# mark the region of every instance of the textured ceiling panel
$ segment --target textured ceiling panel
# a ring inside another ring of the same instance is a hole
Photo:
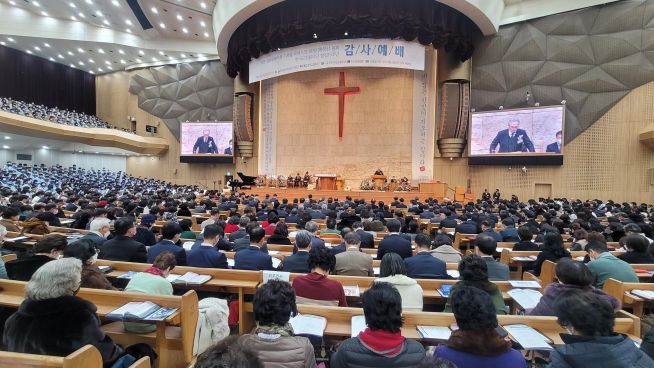
[[[479,41],[475,48],[472,65],[472,107],[479,111],[497,109],[501,104],[506,108],[526,107],[525,96],[528,90],[531,94],[529,105],[539,102],[541,106],[558,104],[565,99],[567,103],[565,139],[569,142],[593,124],[632,89],[654,80],[654,0],[625,0],[607,5],[588,8],[574,12],[553,15],[518,24],[501,27],[497,34]]]
[[[232,119],[233,90],[233,79],[227,76],[224,66],[218,60],[204,63],[189,63],[145,69],[137,71],[130,80],[130,92],[137,95],[140,108],[162,119],[174,135],[179,139],[179,123],[184,121],[209,120],[221,120],[228,121]]]

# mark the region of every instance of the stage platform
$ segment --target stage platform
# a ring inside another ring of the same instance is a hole
[[[390,204],[395,198],[404,198],[405,204],[416,197],[423,201],[429,197],[442,201],[443,198],[434,197],[434,193],[404,192],[359,191],[327,190],[309,190],[302,188],[298,189],[294,188],[287,189],[287,188],[254,187],[251,189],[244,189],[239,191],[249,194],[256,194],[261,197],[267,194],[271,195],[276,194],[280,199],[285,198],[290,200],[294,198],[306,198],[310,193],[314,199],[319,199],[323,197],[327,198],[332,197],[343,201],[348,195],[354,199],[360,199],[382,201],[386,204]]]

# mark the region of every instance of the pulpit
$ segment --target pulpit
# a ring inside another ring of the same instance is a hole
[[[321,190],[336,190],[336,181],[337,175],[335,174],[315,174],[315,177],[318,177],[316,189]]]
[[[445,197],[448,187],[446,183],[436,182],[424,182],[419,184],[419,193],[429,193],[433,194],[436,198],[441,198]]]
[[[385,175],[372,175],[372,181],[373,179],[375,189],[380,190],[382,190],[384,186],[385,182],[387,178]]]

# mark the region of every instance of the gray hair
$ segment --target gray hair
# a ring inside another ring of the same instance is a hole
[[[319,228],[319,226],[316,222],[312,221],[309,221],[305,224],[304,229],[311,233],[315,233]]]
[[[89,226],[89,230],[93,232],[99,232],[100,229],[106,226],[110,226],[111,221],[109,219],[105,218],[94,218],[96,219],[92,220]]]
[[[359,235],[354,232],[350,232],[345,235],[344,240],[347,245],[360,245],[361,243],[361,239]]]
[[[39,268],[32,276],[25,289],[25,295],[26,299],[35,300],[41,300],[57,298],[67,295],[72,295],[73,291],[77,290],[80,285],[81,280],[82,262],[76,258],[64,258],[48,262]]]
[[[241,227],[245,227],[249,224],[250,220],[250,218],[246,216],[242,216],[239,221],[239,226]]]
[[[304,249],[308,247],[311,242],[312,237],[311,233],[306,230],[301,230],[296,233],[295,240],[296,246],[300,249]]]

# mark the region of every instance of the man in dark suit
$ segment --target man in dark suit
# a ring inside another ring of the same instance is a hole
[[[232,147],[233,140],[230,139],[229,142],[229,146],[226,148],[225,148],[223,153],[227,155],[231,155],[233,154]]]
[[[505,226],[505,230],[500,231],[500,235],[502,236],[502,242],[516,242],[520,241],[520,237],[519,237],[517,229],[515,227],[515,223],[513,219],[509,217],[502,220],[502,224]]]
[[[353,227],[354,231],[359,237],[361,241],[360,246],[360,248],[374,248],[374,236],[368,232],[364,231],[362,223],[359,221],[353,223]]]
[[[111,240],[105,241],[100,250],[98,258],[113,261],[136,262],[143,263],[147,262],[147,253],[145,245],[132,239],[136,232],[136,228],[134,222],[127,218],[122,218],[115,221],[114,226],[115,236]]]
[[[314,248],[321,247],[325,247],[325,241],[317,236],[316,233],[318,232],[319,226],[316,222],[312,221],[310,221],[305,224],[305,230],[306,230],[310,233],[312,237],[311,242],[311,246]]]
[[[465,214],[461,216],[463,220],[465,217],[466,221],[460,224],[455,227],[455,233],[470,234],[478,234],[477,223],[471,219],[471,215],[469,214]]]
[[[274,270],[272,262],[272,257],[260,249],[265,240],[265,230],[260,227],[254,227],[249,229],[250,246],[240,251],[236,252],[234,259],[234,269],[249,270]]]
[[[502,235],[496,232],[495,232],[490,220],[484,219],[482,222],[481,227],[482,225],[482,230],[481,234],[487,235],[491,237],[497,242],[502,242],[503,240]]]
[[[238,240],[239,239],[246,237],[248,235],[246,229],[247,226],[250,221],[250,219],[246,216],[242,216],[239,220],[239,229],[236,231],[230,234],[229,239],[230,242],[234,242]]]
[[[436,258],[430,253],[431,249],[431,239],[424,234],[417,234],[415,239],[417,247],[417,251],[416,255],[405,259],[405,263],[408,277],[415,278],[440,279],[444,279],[448,278],[446,268],[446,262]]]
[[[189,266],[194,267],[216,268],[227,269],[228,265],[226,255],[218,250],[217,245],[218,242],[221,238],[220,234],[222,233],[221,228],[217,225],[213,224],[205,227],[203,233],[203,237],[198,247],[191,250],[187,255],[187,262]]]
[[[412,255],[411,241],[401,236],[399,233],[401,225],[398,220],[393,219],[386,223],[389,233],[380,243],[377,255],[377,259],[381,260],[386,253],[394,252],[401,256],[403,259],[411,257]]]
[[[562,141],[562,131],[558,131],[556,134],[556,142],[549,144],[546,148],[546,152],[549,152],[559,154],[561,153]]]
[[[297,273],[307,273],[311,272],[308,262],[312,236],[307,230],[302,230],[296,233],[295,241],[297,248],[297,252],[294,254],[285,258],[282,264],[283,271]]]
[[[181,236],[182,230],[181,226],[177,223],[172,221],[165,224],[161,229],[162,239],[157,243],[148,249],[147,258],[149,263],[153,263],[157,256],[164,251],[168,251],[174,254],[176,258],[177,265],[182,266],[186,266],[186,252],[184,248],[176,244],[179,240]]]
[[[456,217],[452,215],[452,211],[449,209],[445,209],[444,211],[443,209],[443,214],[447,217],[443,219],[440,222],[441,227],[448,228],[456,228],[458,224]]]
[[[203,136],[198,137],[193,147],[193,154],[213,154],[217,153],[217,147],[213,138],[213,137],[209,136],[210,132],[209,130],[203,130]]]
[[[490,153],[501,152],[499,153],[518,152],[535,152],[534,146],[524,129],[519,129],[520,121],[517,119],[513,118],[508,121],[508,129],[499,131],[491,143],[490,148]],[[499,143],[499,151],[496,150]]]

